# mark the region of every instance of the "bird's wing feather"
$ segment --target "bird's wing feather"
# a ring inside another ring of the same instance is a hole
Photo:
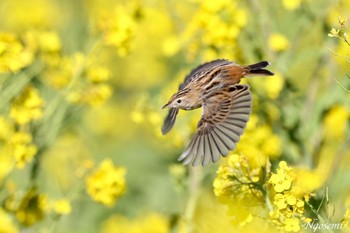
[[[251,108],[252,100],[248,85],[244,84],[243,85],[237,84],[226,88],[208,95],[203,103],[203,107],[202,116],[197,126],[197,131],[188,145],[178,160],[183,162],[183,164],[191,164],[194,166],[201,164],[204,166],[210,163],[218,161],[221,156],[227,156],[230,151],[234,150],[247,123],[251,112]]]
[[[204,77],[207,73],[211,72],[214,68],[231,64],[233,64],[233,62],[223,59],[219,59],[210,62],[204,63],[193,69],[186,77],[183,83],[179,86],[179,90],[181,90],[187,86],[187,84],[200,77]]]
[[[179,109],[177,108],[170,108],[166,117],[164,120],[163,127],[162,125],[161,131],[163,135],[167,134],[172,128],[174,126]]]

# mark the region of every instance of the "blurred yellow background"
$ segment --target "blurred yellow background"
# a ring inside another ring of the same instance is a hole
[[[0,0],[0,151],[0,232],[141,232],[145,233],[186,232],[297,232],[312,231],[307,223],[339,223],[345,232],[350,218],[350,146],[349,120],[350,116],[350,46],[349,31],[350,1],[342,0],[251,0],[247,1],[231,0],[184,0],[178,1],[124,0],[31,0]],[[216,164],[205,167],[188,168],[178,163],[177,159],[195,131],[201,111],[181,112],[173,129],[168,135],[162,137],[160,129],[167,111],[161,108],[175,92],[187,73],[201,63],[220,58],[225,58],[244,65],[266,60],[273,64],[268,68],[276,75],[269,77],[253,77],[243,81],[250,85],[253,96],[253,113],[236,150]]]

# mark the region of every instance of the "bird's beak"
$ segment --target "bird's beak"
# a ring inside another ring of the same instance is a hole
[[[163,109],[168,107],[169,105],[169,103],[165,104],[162,108]]]

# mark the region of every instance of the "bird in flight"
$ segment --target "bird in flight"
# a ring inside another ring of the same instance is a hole
[[[202,114],[197,126],[197,130],[189,144],[178,159],[186,165],[191,164],[194,166],[201,164],[205,166],[212,162],[214,163],[219,160],[221,156],[226,157],[230,151],[234,150],[238,141],[245,128],[251,114],[252,100],[249,85],[240,83],[241,78],[256,75],[270,76],[274,74],[264,68],[271,63],[264,61],[246,66],[242,66],[228,60],[223,59],[219,59],[202,64],[192,70],[186,77],[183,83],[179,87],[179,89],[162,108],[170,108],[161,130],[163,135],[169,132],[172,128],[175,122],[179,109],[186,110],[193,110],[202,107]]]

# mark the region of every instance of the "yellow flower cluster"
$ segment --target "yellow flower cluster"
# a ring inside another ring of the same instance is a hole
[[[24,125],[29,123],[34,120],[37,120],[41,118],[43,114],[43,108],[44,102],[42,98],[40,96],[37,89],[31,86],[29,86],[24,89],[22,94],[13,101],[12,104],[10,111],[10,116],[14,119],[16,123],[20,125]]]
[[[290,168],[284,160],[279,163],[279,168],[277,168],[277,172],[272,174],[269,180],[269,182],[272,186],[275,192],[273,202],[273,209],[269,214],[271,219],[274,224],[288,232],[296,232],[300,231],[300,220],[305,222],[310,220],[304,216],[305,211],[304,207],[305,203],[302,198],[300,198],[293,193],[292,188],[292,183],[294,179],[293,170],[291,167]]]
[[[6,198],[4,202],[4,208],[6,211],[14,213],[18,221],[22,224],[28,226],[32,225],[38,222],[44,218],[46,214],[52,212],[59,215],[68,215],[71,211],[71,204],[67,199],[63,199],[51,200],[47,195],[42,193],[38,193],[37,188],[34,187],[30,188],[22,197],[20,194],[21,191],[17,189],[16,185],[12,182],[6,182],[6,190],[9,194]]]
[[[73,103],[80,104],[87,104],[91,106],[97,106],[103,104],[112,94],[112,89],[110,85],[103,83],[99,84],[95,84],[82,89],[82,90],[77,92],[75,91],[69,94],[67,99]]]
[[[329,111],[326,115],[323,121],[324,127],[324,133],[326,138],[329,139],[336,140],[342,140],[347,132],[348,124],[350,117],[350,110],[347,106],[341,105],[334,105]]]
[[[170,221],[164,216],[157,213],[149,213],[144,216],[136,218],[131,220],[123,216],[117,215],[111,217],[104,222],[101,228],[101,233],[117,232],[140,233],[166,233],[170,232]]]
[[[116,167],[111,160],[104,160],[95,171],[86,178],[86,188],[88,193],[92,199],[105,205],[111,208],[115,204],[118,198],[125,193],[126,189],[126,184],[125,177],[126,169],[122,167]]]
[[[13,222],[9,215],[1,208],[0,209],[0,216],[1,228],[1,232],[6,233],[18,233],[19,231],[17,227]]]
[[[8,151],[13,153],[16,163],[17,168],[22,168],[31,161],[37,152],[37,148],[32,142],[32,135],[26,132],[17,132],[9,139],[8,146]],[[9,155],[11,154],[10,152]]]
[[[228,58],[234,60],[238,58],[233,54],[237,54],[237,39],[241,30],[247,23],[247,14],[246,10],[239,6],[238,1],[224,0],[214,1],[207,0],[203,1],[200,1],[198,11],[194,13],[194,15],[183,34],[183,40],[187,44],[189,49],[188,51],[189,55],[193,58],[203,57],[203,60],[211,60],[220,57]]]
[[[290,172],[292,168],[288,167],[287,163],[285,161],[281,161],[279,164],[279,169],[277,169],[277,173],[276,174],[272,174],[269,180],[270,183],[273,184],[274,190],[278,193],[280,193],[284,191],[288,191],[291,188],[292,180],[293,179],[289,173]]]
[[[0,139],[2,146],[0,149],[0,159],[1,163],[0,168],[0,180],[6,176],[12,169],[14,165],[18,168],[23,168],[30,162],[31,162],[38,150],[37,145],[33,144],[33,140],[32,136],[29,132],[22,130],[15,130],[15,123],[3,116],[0,116],[0,128],[1,126],[0,135]]]
[[[342,17],[338,17],[338,22],[341,28],[339,29],[332,28],[329,34],[327,35],[330,37],[334,37],[342,40],[347,43],[346,44],[350,46],[350,42],[348,32],[349,34],[349,30],[346,28],[346,24],[348,19],[347,17],[343,18]]]
[[[251,168],[248,162],[248,158],[242,155],[232,154],[228,156],[227,164],[222,164],[219,168],[217,172],[217,176],[213,184],[214,188],[214,192],[217,197],[229,196],[234,195],[236,198],[241,199],[245,198],[250,195],[251,197],[258,198],[263,196],[259,187],[259,182],[261,182],[261,177],[262,173],[260,168]]]
[[[19,222],[24,225],[28,226],[32,225],[36,223],[44,218],[45,211],[47,210],[48,199],[46,195],[42,194],[39,194],[35,188],[33,188],[29,190],[28,191],[22,199],[19,205],[15,211],[16,216]]]
[[[11,173],[16,171],[15,167],[21,169],[30,163],[39,151],[46,153],[46,146],[50,146],[51,140],[57,136],[57,129],[64,117],[65,111],[70,103],[63,99],[71,100],[71,96],[75,96],[73,103],[85,104],[93,106],[104,102],[112,95],[112,87],[107,83],[110,77],[110,73],[108,68],[96,62],[96,50],[92,50],[90,54],[73,53],[67,56],[63,52],[61,39],[56,31],[33,29],[24,31],[18,36],[13,34],[0,32],[0,73],[8,73],[5,85],[1,85],[3,95],[7,97],[1,99],[3,105],[1,109],[0,122],[0,180],[3,184],[11,178]],[[30,226],[42,220],[47,214],[66,215],[70,213],[72,209],[70,202],[65,199],[49,200],[45,194],[38,193],[36,188],[32,187],[23,195],[1,192],[4,197],[4,210],[14,215],[22,226]],[[109,201],[102,197],[101,201],[110,205],[115,199],[125,191],[124,169],[116,168],[107,174],[105,184],[109,184],[110,188],[105,197],[109,195]],[[40,162],[33,164],[33,168],[25,170],[34,182]],[[92,181],[89,191],[94,194],[96,199],[101,198],[101,192],[94,193],[93,189],[97,182]],[[45,132],[45,139],[36,137],[35,132]],[[120,177],[115,184],[116,175]],[[15,71],[20,73],[14,75]]]
[[[120,56],[124,56],[128,54],[132,49],[133,45],[133,41],[137,29],[135,19],[129,11],[130,11],[128,7],[123,5],[117,5],[112,11],[110,10],[103,12],[97,27],[99,32],[102,32],[103,36],[103,41],[105,45],[110,46],[116,48]]]
[[[13,35],[7,34],[0,34],[0,61],[5,60],[0,63],[4,66],[3,71],[17,71],[25,66],[29,65],[34,57],[46,65],[42,73],[42,78],[47,85],[59,90],[63,90],[63,93],[71,103],[86,104],[92,106],[99,105],[105,102],[112,94],[112,88],[107,82],[110,77],[110,72],[107,67],[97,64],[95,56],[96,50],[92,50],[90,54],[84,55],[80,53],[75,53],[70,56],[66,56],[62,54],[62,43],[60,38],[56,32],[45,30],[30,30],[25,32],[21,38],[25,45],[20,44],[18,39]],[[22,99],[21,98],[15,103],[22,101],[26,98],[33,98],[23,105],[28,108],[22,110],[23,106],[14,106],[11,113],[19,124],[26,124],[30,119],[29,114],[35,119],[40,118],[42,112],[36,111],[43,103],[40,99],[35,88],[31,87],[24,91]],[[11,64],[22,59],[26,59],[27,63],[20,66],[18,61],[15,65]],[[27,109],[32,108],[31,113]],[[2,53],[2,43],[4,48]]]
[[[16,72],[25,67],[29,65],[33,62],[33,56],[31,52],[25,49],[23,45],[17,37],[13,34],[2,32],[0,32],[0,73],[11,72]]]
[[[271,174],[267,167],[265,172],[262,167],[254,168],[249,165],[248,157],[242,155],[232,154],[228,157],[227,164],[222,164],[217,171],[217,176],[213,184],[215,194],[221,202],[229,207],[229,213],[233,218],[233,223],[243,226],[253,221],[257,221],[254,216],[259,216],[266,219],[276,227],[284,230],[288,232],[298,232],[301,228],[301,223],[310,221],[310,219],[305,217],[304,200],[308,200],[309,194],[305,192],[297,195],[293,189],[293,183],[295,174],[293,168],[289,167],[285,161],[281,161],[276,173]],[[268,181],[265,179],[270,176]]]
[[[243,155],[231,154],[228,158],[227,164],[222,164],[217,171],[217,176],[213,183],[214,191],[215,195],[222,204],[228,206],[228,215],[232,217],[232,223],[237,226],[242,226],[252,221],[254,216],[261,213],[261,207],[264,206],[264,174],[261,168],[254,168],[249,166],[248,158]],[[252,206],[256,207],[253,209],[249,208]]]

